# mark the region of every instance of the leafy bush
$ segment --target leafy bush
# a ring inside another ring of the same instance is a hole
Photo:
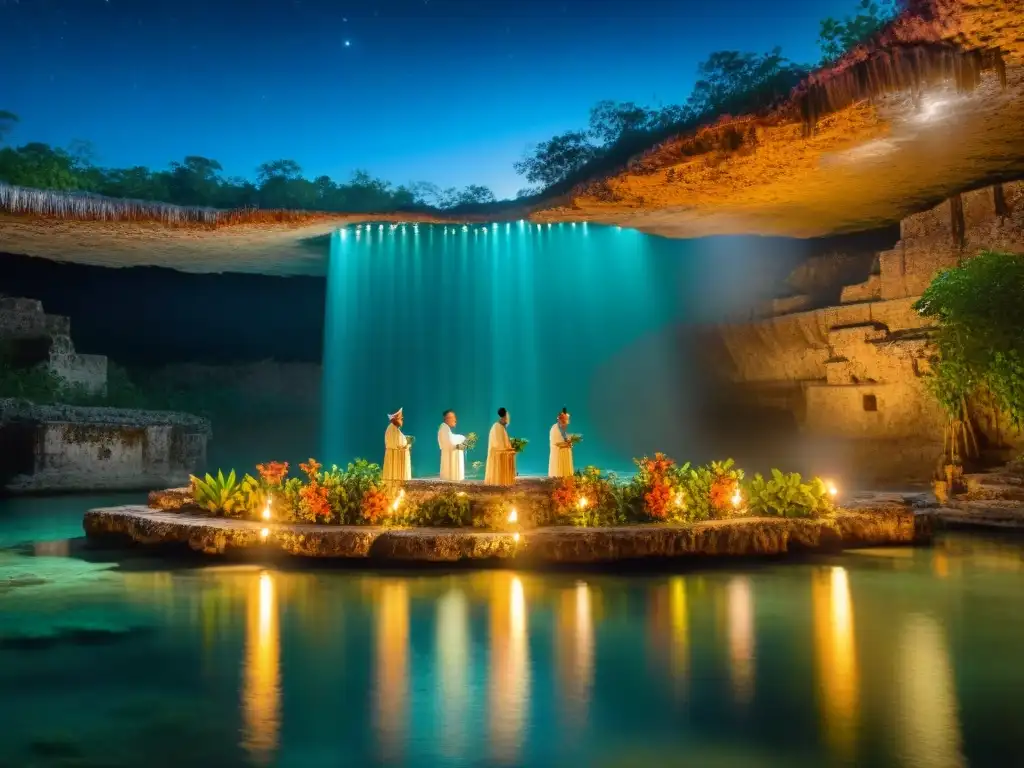
[[[589,466],[570,477],[561,479],[553,492],[554,511],[556,520],[564,524],[582,527],[612,526],[626,521],[622,512],[617,477],[612,473],[605,473],[595,467]]]
[[[679,473],[678,482],[683,492],[683,502],[686,511],[685,520],[703,520],[727,517],[735,513],[739,507],[735,501],[740,482],[744,479],[744,471],[734,467],[734,460],[730,458],[720,462],[715,462]]]
[[[401,504],[395,512],[394,519],[397,524],[424,527],[457,527],[468,526],[472,523],[468,495],[452,490],[447,490],[416,504]]]
[[[831,513],[833,509],[830,492],[824,481],[819,478],[812,479],[810,483],[804,483],[799,473],[783,473],[777,469],[772,469],[770,481],[757,473],[747,485],[747,508],[753,516],[806,517],[819,517]]]
[[[245,512],[244,499],[241,486],[237,482],[236,474],[233,469],[226,478],[220,469],[216,477],[206,474],[204,480],[194,476],[190,476],[192,495],[197,504],[215,515],[234,516],[240,512]]]

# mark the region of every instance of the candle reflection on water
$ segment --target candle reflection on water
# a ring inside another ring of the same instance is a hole
[[[748,704],[752,698],[754,679],[754,631],[753,598],[750,583],[748,577],[734,577],[729,581],[727,589],[728,610],[728,636],[730,663],[730,674],[735,698],[739,704]]]
[[[847,571],[840,566],[825,570],[817,570],[812,575],[812,606],[814,621],[814,643],[822,724],[825,740],[839,762],[850,762],[854,759],[857,740],[859,689],[859,679],[854,638],[853,610]]]
[[[387,581],[380,586],[377,620],[376,645],[376,718],[377,732],[381,755],[385,762],[400,761],[405,741],[408,691],[409,598],[406,583],[402,581]]]
[[[904,765],[922,768],[960,768],[966,764],[962,754],[962,740],[954,675],[942,627],[930,615],[912,614],[905,621],[901,633],[898,656],[899,696],[898,737]]]
[[[272,763],[278,746],[280,727],[280,700],[281,696],[279,619],[275,580],[273,574],[262,572],[252,582],[247,601],[246,650],[243,674],[243,747],[257,765],[268,765]]]
[[[491,598],[490,627],[490,744],[494,758],[500,762],[517,765],[530,693],[528,660],[526,600],[522,580],[514,575],[509,578],[496,574]]]
[[[556,665],[560,679],[559,690],[562,700],[562,708],[568,725],[574,728],[583,728],[586,723],[593,675],[594,651],[592,590],[587,583],[579,581],[572,590],[561,590],[556,617]]]
[[[673,678],[678,682],[685,680],[689,668],[688,613],[685,580],[681,577],[675,577],[670,580],[669,589],[669,607],[671,627],[670,668]]]
[[[468,672],[471,665],[469,616],[466,596],[461,590],[452,589],[440,598],[437,607],[437,634],[436,641],[439,681],[438,692],[441,721],[440,737],[442,753],[448,756],[457,756],[464,750],[466,742],[466,724],[469,687]]]

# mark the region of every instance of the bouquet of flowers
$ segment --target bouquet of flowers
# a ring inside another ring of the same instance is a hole
[[[580,442],[582,441],[582,436],[578,434],[568,434],[566,437],[566,441],[569,447],[572,448]]]
[[[464,442],[458,446],[458,449],[466,451],[471,451],[476,446],[478,439],[476,433],[471,432],[466,435]]]
[[[529,441],[523,438],[511,437],[510,441],[512,448],[516,453],[520,453],[525,448]]]
[[[413,446],[415,441],[415,437],[413,436],[406,435],[406,448],[410,450]]]

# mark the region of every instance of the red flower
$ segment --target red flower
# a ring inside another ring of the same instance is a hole
[[[561,480],[559,484],[552,493],[552,498],[556,508],[560,511],[566,510],[575,507],[578,501],[578,495],[574,477],[569,477]]]
[[[266,464],[258,464],[256,468],[261,478],[268,484],[277,486],[281,485],[289,470],[289,462],[269,462]]]
[[[727,512],[731,510],[733,506],[733,498],[738,487],[738,483],[736,479],[725,476],[719,476],[712,483],[710,490],[710,501],[713,508],[720,512]]]
[[[663,519],[667,516],[672,497],[671,489],[668,483],[659,478],[655,480],[650,489],[645,495],[645,501],[649,514],[653,517],[659,519]]]

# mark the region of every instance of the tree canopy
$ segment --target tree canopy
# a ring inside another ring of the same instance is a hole
[[[424,181],[397,186],[357,169],[346,183],[323,176],[308,180],[296,160],[281,157],[256,166],[254,180],[224,176],[222,165],[212,158],[191,155],[161,171],[139,166],[128,168],[104,168],[94,164],[95,153],[87,142],[75,142],[65,150],[36,142],[0,149],[0,181],[24,186],[216,208],[250,207],[355,212],[433,208],[450,209],[496,202],[492,190],[480,185],[444,189]],[[513,167],[530,185],[515,196],[524,199],[548,191],[558,191],[622,165],[640,152],[674,134],[686,132],[721,115],[737,115],[765,109],[783,99],[812,67],[792,62],[777,48],[762,54],[727,51],[714,52],[698,66],[697,81],[683,103],[650,107],[632,102],[600,101],[591,108],[587,127],[555,135],[532,148]],[[877,32],[898,11],[898,0],[860,0],[855,13],[842,19],[828,18],[821,21],[818,42],[824,65],[834,61],[844,52]],[[0,145],[19,121],[14,113],[0,110]]]
[[[1015,426],[1024,427],[1024,301],[1024,255],[987,252],[966,260],[959,266],[941,271],[914,306],[921,315],[937,322],[934,340],[935,355],[928,386],[946,412],[954,419],[963,419],[966,400],[974,396],[990,397],[999,410],[1007,414]]]

